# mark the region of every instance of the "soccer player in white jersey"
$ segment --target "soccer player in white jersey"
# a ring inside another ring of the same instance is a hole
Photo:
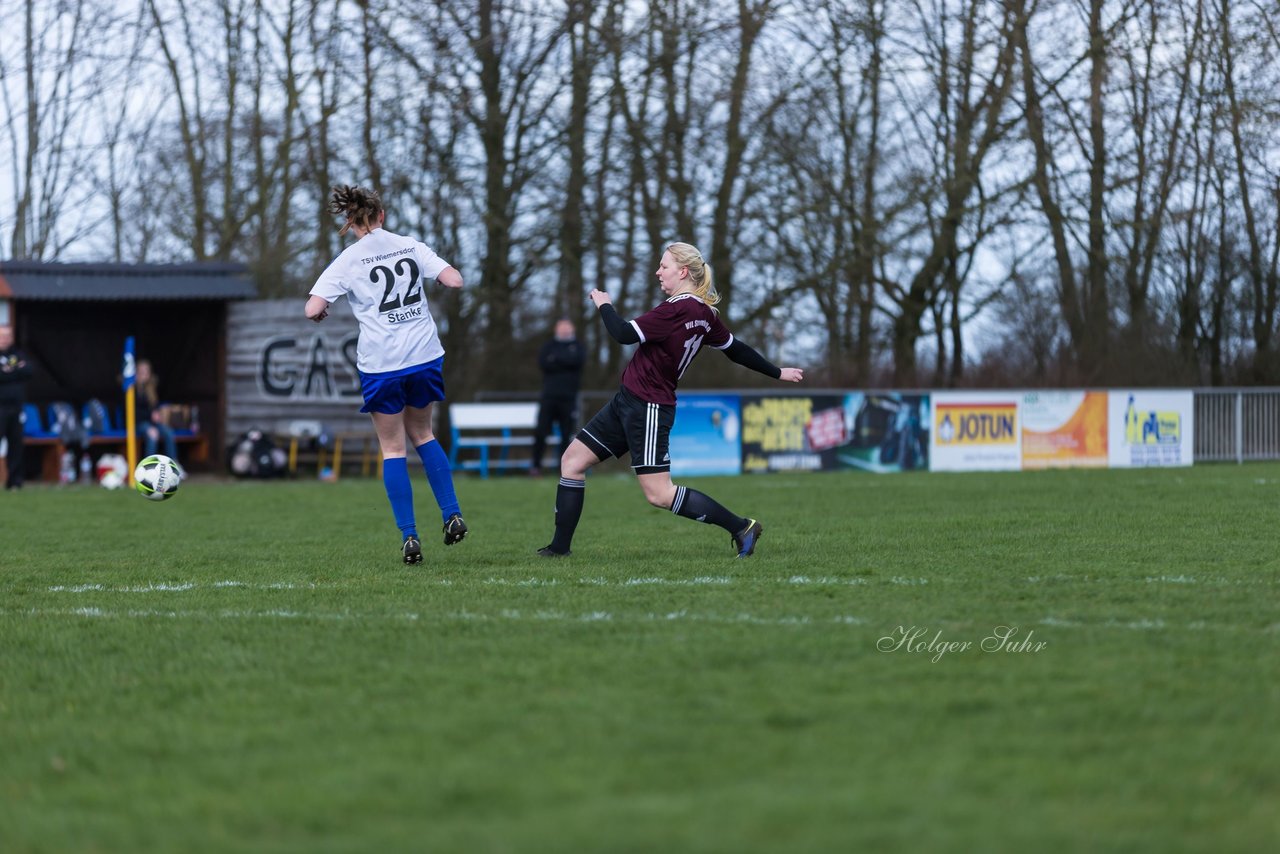
[[[344,185],[333,188],[328,210],[346,219],[340,233],[351,231],[358,237],[325,270],[310,291],[304,314],[313,321],[323,321],[333,300],[345,295],[361,327],[356,352],[364,402],[360,411],[371,415],[382,453],[384,483],[397,526],[402,534],[402,554],[405,564],[422,563],[422,552],[416,526],[412,489],[407,467],[406,436],[416,449],[441,512],[445,546],[460,542],[469,531],[461,516],[447,456],[432,433],[431,403],[444,400],[442,368],[444,350],[424,295],[424,286],[431,278],[448,288],[462,288],[463,276],[420,241],[384,230],[385,211],[376,191]]]

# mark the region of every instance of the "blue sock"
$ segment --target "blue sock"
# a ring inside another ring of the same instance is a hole
[[[404,537],[417,536],[411,482],[408,474],[406,458],[386,458],[383,463],[383,474],[384,486],[391,505],[395,520]]]
[[[442,514],[442,521],[446,521],[452,514],[460,514],[460,509],[455,492],[448,458],[437,440],[433,439],[416,448],[421,459],[432,490]]]

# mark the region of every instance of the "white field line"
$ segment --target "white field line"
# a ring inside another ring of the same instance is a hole
[[[115,610],[98,606],[62,609],[33,608],[22,610],[0,609],[1,616],[56,617],[74,617],[100,619],[247,620],[349,621],[376,622],[449,622],[453,621],[482,622],[670,623],[687,622],[773,626],[838,625],[861,625],[865,620],[852,616],[815,617],[807,615],[761,616],[747,613],[723,614],[689,612],[684,610],[665,613],[620,614],[604,611],[574,613],[556,610],[533,610],[503,609],[495,613],[484,613],[464,610],[432,614],[413,612],[372,613],[303,611],[292,609],[248,610],[222,609],[205,611],[191,610],[133,609]]]
[[[471,583],[483,586],[524,588],[584,586],[614,588],[665,587],[806,586],[920,586],[962,583],[953,577],[935,578],[895,576],[885,578],[816,576],[795,575],[787,577],[749,577],[699,576],[688,578],[639,577],[612,579],[597,576],[572,578],[534,577],[519,579],[488,577],[471,582],[429,577],[414,580],[413,585],[447,587]],[[209,589],[294,590],[349,589],[352,584],[331,582],[250,582],[235,580],[222,580],[213,582],[153,582],[137,585],[111,585],[96,583],[50,586],[47,590],[54,593],[87,593],[144,594],[184,592]],[[1138,584],[1184,586],[1214,586],[1271,587],[1280,586],[1279,578],[1232,579],[1221,576],[1147,576],[1140,579],[1124,580],[1083,575],[1056,575],[1052,576],[1029,576],[1019,580],[1030,585],[1083,584]]]
[[[539,587],[582,586],[629,588],[636,587],[727,587],[739,584],[820,585],[862,586],[870,583],[864,578],[807,577],[736,579],[718,576],[699,576],[694,578],[672,579],[645,577],[614,579],[599,577],[559,579],[553,577],[516,579],[489,577],[473,582],[483,586],[529,588]],[[98,592],[136,594],[163,592],[182,592],[206,589],[290,590],[343,589],[352,585],[334,583],[255,582],[225,580],[215,582],[149,583],[141,585],[114,586],[97,583],[49,586],[48,593],[87,593]],[[454,586],[455,580],[446,578],[425,578],[413,583],[429,586]],[[896,577],[885,582],[892,584],[920,585],[929,583],[927,579],[906,579]]]
[[[573,612],[541,609],[532,610],[504,609],[490,613],[462,610],[439,613],[404,612],[332,612],[289,609],[244,610],[234,609],[189,610],[167,609],[114,609],[98,607],[58,608],[0,609],[0,617],[48,618],[52,617],[115,620],[164,619],[183,621],[240,621],[263,620],[384,623],[509,622],[612,624],[667,624],[690,623],[779,627],[786,626],[866,626],[885,622],[851,615],[820,616],[808,615],[763,616],[749,613],[705,613],[682,610],[669,612],[617,613],[606,611]],[[1280,633],[1280,622],[1259,629],[1248,629],[1235,624],[1218,624],[1196,621],[1184,624],[1157,619],[1113,619],[1091,622],[1058,618],[1050,616],[1033,623],[1052,630],[1113,630],[1146,632],[1157,631],[1218,631]]]

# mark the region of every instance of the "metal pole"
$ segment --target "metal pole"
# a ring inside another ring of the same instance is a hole
[[[1236,459],[1238,464],[1243,464],[1243,407],[1242,405],[1243,393],[1237,390],[1235,402],[1235,431]]]

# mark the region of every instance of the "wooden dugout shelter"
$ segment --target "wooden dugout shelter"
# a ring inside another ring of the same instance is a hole
[[[121,378],[125,338],[135,336],[137,358],[151,360],[158,379],[161,401],[198,407],[200,432],[207,436],[208,459],[196,462],[195,468],[221,466],[225,447],[227,303],[257,296],[245,265],[220,263],[158,265],[0,261],[0,322],[13,326],[16,343],[34,363],[35,372],[27,388],[27,399],[45,413],[50,403],[66,400],[79,413],[86,401],[97,398],[113,413],[124,403]],[[30,453],[27,460],[28,474],[40,477],[39,453]]]

